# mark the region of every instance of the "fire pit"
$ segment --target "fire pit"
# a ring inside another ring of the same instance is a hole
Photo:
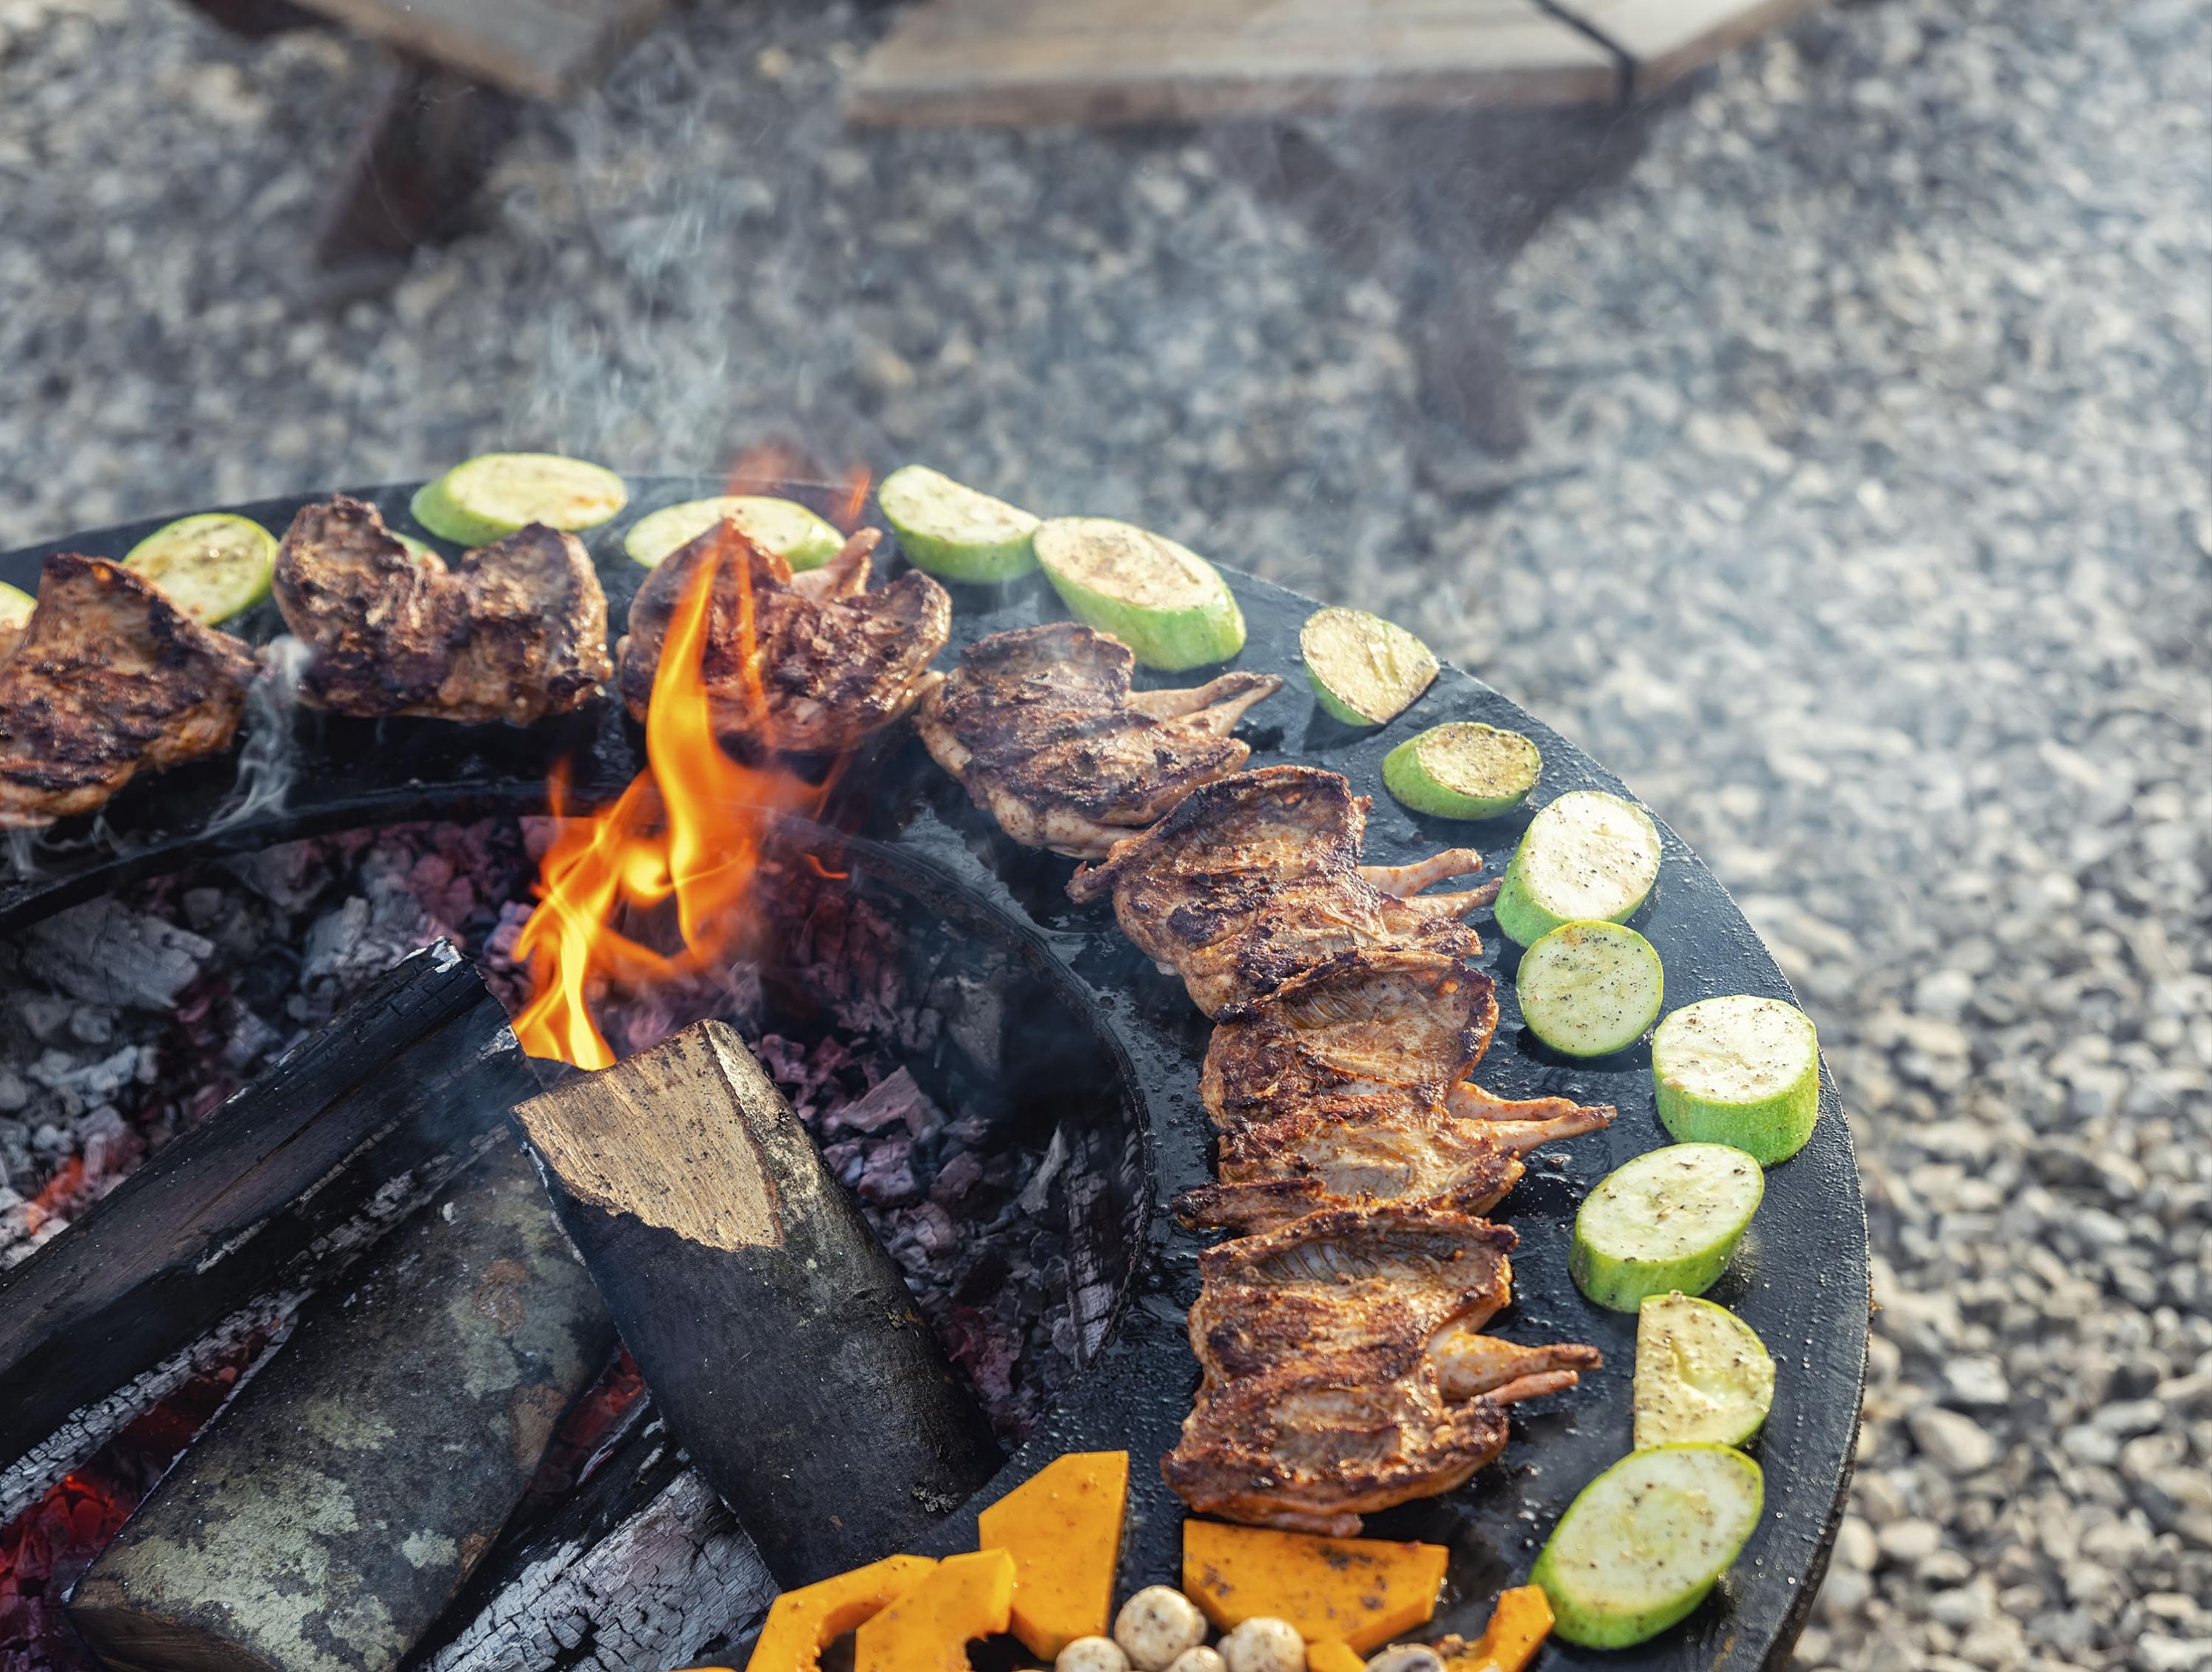
[[[927,1551],[973,1548],[976,1509],[1062,1450],[1126,1448],[1134,1461],[1123,1587],[1174,1577],[1182,1511],[1151,1464],[1173,1444],[1197,1375],[1182,1335],[1203,1239],[1176,1226],[1164,1203],[1209,1176],[1210,1133],[1195,1089],[1208,1030],[1180,988],[1129,947],[1103,909],[1077,909],[1064,895],[1068,862],[1012,846],[902,730],[836,781],[807,822],[782,821],[791,872],[757,897],[783,903],[787,946],[816,903],[871,911],[903,933],[900,961],[928,949],[915,927],[939,921],[981,964],[947,976],[936,1014],[987,994],[899,1063],[952,1119],[988,1090],[1036,1123],[1034,1177],[1050,1169],[1066,1194],[1062,1247],[1038,1251],[1066,1294],[1042,1333],[1069,1367],[1063,1386],[1039,1347],[1029,1437],[994,1482],[934,1530]],[[19,846],[17,870],[0,885],[0,929],[12,936],[59,910],[203,859],[313,833],[412,820],[540,813],[558,763],[578,803],[604,803],[627,786],[640,764],[635,729],[606,702],[527,731],[289,713],[283,750],[249,743],[246,769],[225,758],[132,783],[108,808],[104,830]],[[1823,1116],[1808,1149],[1771,1174],[1749,1255],[1718,1294],[1775,1348],[1782,1374],[1764,1445],[1767,1511],[1720,1604],[1646,1652],[1640,1664],[1744,1668],[1785,1663],[1826,1565],[1850,1467],[1867,1331],[1866,1235],[1848,1134],[1832,1086],[1823,1081]],[[1635,1324],[1587,1304],[1567,1278],[1567,1239],[1576,1205],[1607,1170],[1662,1142],[1643,1060],[1559,1058],[1514,1025],[1513,949],[1486,934],[1507,1021],[1483,1073],[1498,1094],[1619,1104],[1622,1117],[1605,1133],[1539,1156],[1498,1214],[1520,1233],[1509,1335],[1594,1342],[1607,1362],[1563,1408],[1515,1419],[1532,1438],[1459,1492],[1374,1517],[1370,1533],[1449,1544],[1453,1569],[1435,1629],[1479,1632],[1495,1589],[1524,1573],[1545,1529],[1626,1444]],[[1473,678],[1449,667],[1409,719],[1371,733],[1338,727],[1300,694],[1275,697],[1247,722],[1257,765],[1297,759],[1377,785],[1382,755],[1413,726],[1474,719],[1525,732],[1542,748],[1547,789],[1626,789],[1570,744]],[[1664,828],[1666,854],[1646,933],[1668,948],[1669,1001],[1744,992],[1789,996],[1783,976],[1709,872]],[[917,1133],[903,1155],[823,1110],[813,1124],[830,1162],[885,1230],[896,1212],[925,1208],[946,1169],[908,1182],[902,1164],[933,1164]],[[1307,600],[1232,573],[1251,635],[1237,666],[1292,672]],[[956,591],[952,652],[980,635],[1059,617],[1056,599],[1036,581]],[[834,990],[777,994],[782,1016],[811,1012],[815,1032],[766,1053],[788,1086],[805,1082],[807,1054],[850,1031]],[[1369,827],[1368,860],[1403,863],[1463,832],[1378,799]],[[48,550],[120,556],[150,521],[0,557],[0,579],[30,587]],[[617,622],[643,575],[619,550],[623,520],[590,539]],[[633,480],[632,516],[716,489],[709,482]],[[412,484],[364,493],[403,526]],[[237,507],[266,526],[283,527],[300,500]],[[1501,860],[1525,821],[1516,816],[1480,829]],[[980,1385],[994,1350],[979,1345],[963,1368]],[[829,509],[836,489],[784,489]]]

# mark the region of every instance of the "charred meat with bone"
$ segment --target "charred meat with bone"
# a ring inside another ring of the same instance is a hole
[[[1194,790],[1238,769],[1249,757],[1249,746],[1231,734],[1247,709],[1282,687],[1278,677],[1233,672],[1188,690],[1133,692],[1133,655],[1121,642],[1085,626],[1062,623],[991,635],[967,648],[957,669],[927,696],[916,723],[931,753],[1017,842],[1076,857],[1101,857],[1117,842],[1159,819]]]
[[[1496,896],[1497,885],[1432,897],[1418,893],[1431,883],[1479,868],[1480,855],[1458,848],[1405,866],[1364,866],[1360,861],[1369,797],[1354,796],[1342,775],[1303,765],[1281,765],[1226,776],[1190,794],[1153,829],[1116,843],[1103,863],[1079,869],[1067,890],[1079,903],[1111,894],[1123,932],[1162,968],[1182,975],[1194,1003],[1209,1016],[1265,994],[1299,971],[1336,952],[1364,948],[1415,947],[1468,957],[1481,952],[1480,938],[1461,919]]]
[[[138,772],[160,770],[228,748],[242,718],[246,692],[258,666],[244,644],[183,614],[141,577],[106,560],[63,553],[45,562],[36,606],[0,668],[0,828],[33,828],[100,808]]]
[[[1559,1097],[1513,1103],[1481,1094],[1462,1100],[1464,1078],[1484,1052],[1498,1020],[1492,979],[1468,962],[1427,952],[1339,953],[1256,1002],[1227,1012],[1215,1028],[1201,1078],[1200,1096],[1222,1136],[1217,1183],[1186,1192],[1176,1207],[1188,1223],[1249,1230],[1270,1228],[1301,1213],[1390,1200],[1486,1213],[1522,1176],[1522,1157],[1544,1145],[1603,1128],[1614,1117],[1612,1108],[1585,1108]]]
[[[662,561],[638,590],[619,650],[621,694],[634,717],[644,720],[665,637],[678,602],[704,565],[714,564],[713,598],[703,672],[717,735],[769,750],[800,753],[843,753],[908,713],[923,691],[929,663],[950,636],[951,600],[941,586],[919,571],[908,571],[878,591],[866,590],[878,531],[861,530],[825,566],[796,575],[785,558],[757,544],[726,519]]]
[[[1341,1536],[1358,1533],[1364,1513],[1455,1487],[1502,1453],[1507,1437],[1505,1404],[1565,1389],[1599,1360],[1594,1348],[1567,1345],[1522,1348],[1477,1333],[1510,1299],[1511,1230],[1451,1211],[1394,1206],[1312,1213],[1274,1232],[1229,1243],[1201,1256],[1202,1292],[1188,1324],[1205,1380],[1176,1448],[1162,1462],[1164,1479],[1194,1509],[1246,1522]]]
[[[374,506],[342,496],[301,509],[285,533],[273,577],[273,593],[287,627],[313,654],[301,690],[317,706],[355,716],[412,715],[465,722],[524,725],[582,706],[610,675],[605,597],[588,555],[575,536],[535,523],[458,559],[451,568],[434,554],[416,556],[387,532]]]

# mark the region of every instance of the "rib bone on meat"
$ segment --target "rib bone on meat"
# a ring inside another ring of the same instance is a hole
[[[1193,792],[1150,830],[1115,844],[1103,863],[1079,869],[1068,885],[1071,897],[1084,903],[1110,894],[1123,932],[1162,968],[1182,975],[1194,1003],[1208,1016],[1262,996],[1297,972],[1334,953],[1365,948],[1414,947],[1465,957],[1480,953],[1480,938],[1461,919],[1496,896],[1496,885],[1437,896],[1419,893],[1431,883],[1478,869],[1480,855],[1455,848],[1407,867],[1363,866],[1360,862],[1369,798],[1355,796],[1340,774],[1294,763],[1235,774]]]
[[[966,648],[955,672],[932,685],[917,715],[917,727],[931,753],[1018,843],[1080,858],[1100,858],[1117,842],[1159,819],[1194,791],[1243,767],[1251,748],[1231,734],[1245,711],[1282,687],[1276,676],[1231,672],[1190,690],[1133,692],[1133,655],[1121,641],[1074,623],[1058,623],[988,636]]]

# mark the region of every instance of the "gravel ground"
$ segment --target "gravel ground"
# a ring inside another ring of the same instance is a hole
[[[851,136],[838,129],[835,89],[876,23],[793,1],[690,13],[650,40],[576,109],[536,118],[499,169],[477,232],[418,261],[391,295],[333,307],[300,295],[301,226],[374,76],[364,51],[313,33],[244,46],[154,0],[0,0],[0,545],[215,499],[418,473],[480,447],[556,445],[631,465],[719,468],[744,444],[790,437],[833,465],[919,455],[1041,508],[1130,514],[1289,584],[1393,611],[1621,769],[1741,896],[1817,1015],[1862,1147],[1882,1305],[1856,1505],[1801,1659],[1839,1668],[2092,1666],[2191,1672],[2212,1656],[2212,941],[2207,941],[2212,557],[2206,386],[2212,342],[2212,18],[2189,0],[2084,9],[2054,0],[1899,0],[1826,12],[1737,56],[1653,121],[1635,166],[1549,220],[1505,283],[1537,443],[1510,468],[1485,466],[1413,399],[1414,360],[1396,303],[1181,134]]]

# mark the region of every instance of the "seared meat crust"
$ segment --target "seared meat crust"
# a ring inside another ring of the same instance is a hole
[[[1229,734],[1247,708],[1282,686],[1275,676],[1231,672],[1193,690],[1132,693],[1133,654],[1120,641],[1075,623],[1058,623],[988,636],[963,652],[958,668],[925,699],[917,725],[933,755],[1016,842],[1078,857],[1102,855],[1118,839],[1160,818],[1195,788],[1235,770],[1249,757],[1249,746]]]
[[[1196,1511],[1252,1523],[1344,1536],[1358,1533],[1362,1514],[1457,1487],[1501,1453],[1507,1438],[1504,1404],[1573,1385],[1576,1371],[1598,1361],[1587,1347],[1519,1348],[1476,1333],[1510,1299],[1511,1230],[1455,1213],[1396,1205],[1309,1215],[1273,1232],[1224,1244],[1201,1256],[1202,1293],[1188,1320],[1191,1342],[1205,1373],[1196,1405],[1162,1467],[1166,1482]]]
[[[300,510],[285,534],[273,579],[273,593],[288,628],[313,654],[301,688],[307,700],[337,713],[365,717],[399,714],[520,725],[574,709],[590,699],[611,673],[605,594],[587,553],[574,536],[536,523],[459,559],[452,568],[434,556],[418,559],[387,532],[375,507],[340,496]]]
[[[683,595],[703,564],[717,563],[703,672],[717,734],[771,750],[805,753],[843,753],[911,710],[931,679],[927,667],[950,636],[951,600],[940,584],[918,571],[908,571],[875,593],[866,590],[878,531],[862,530],[825,567],[796,576],[781,556],[756,545],[727,520],[665,559],[639,589],[619,651],[622,696],[634,717],[644,720],[668,625]]]
[[[1189,1223],[1249,1230],[1274,1226],[1299,1213],[1393,1200],[1485,1213],[1517,1183],[1529,1150],[1608,1125],[1614,1111],[1553,1098],[1458,1109],[1454,1099],[1493,1034],[1498,1015],[1493,981],[1467,961],[1417,951],[1340,953],[1286,982],[1264,1000],[1226,1012],[1214,1030],[1201,1078],[1200,1097],[1222,1133],[1217,1183],[1184,1194],[1176,1209]]]
[[[1480,938],[1460,918],[1495,895],[1495,886],[1432,897],[1394,893],[1390,883],[1419,880],[1479,865],[1479,857],[1459,849],[1413,868],[1363,868],[1359,864],[1369,798],[1353,796],[1343,775],[1301,765],[1282,765],[1235,774],[1192,793],[1152,830],[1115,845],[1104,863],[1080,868],[1068,885],[1072,898],[1086,903],[1110,891],[1122,931],[1162,968],[1181,974],[1194,1004],[1209,1016],[1272,991],[1290,976],[1334,953],[1365,948],[1416,947],[1466,958],[1481,952]]]
[[[185,617],[139,576],[106,560],[64,554],[46,560],[34,610],[13,651],[0,666],[0,828],[33,828],[97,809],[140,770],[159,770],[229,747],[258,664],[240,641]]]

